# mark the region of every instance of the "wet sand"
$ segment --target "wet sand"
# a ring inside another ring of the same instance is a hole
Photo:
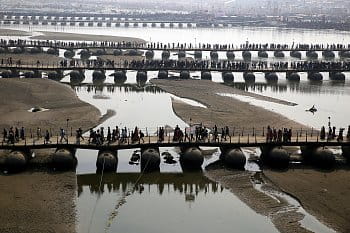
[[[75,213],[76,177],[75,172],[56,173],[38,172],[24,172],[24,173],[8,176],[0,175],[0,207],[1,211],[0,218],[0,232],[5,233],[41,233],[45,232],[52,233],[71,233],[75,232],[75,222],[76,218]]]
[[[232,126],[239,126],[247,128],[265,126],[269,124],[275,127],[307,128],[307,127],[291,120],[286,117],[232,98],[219,96],[215,93],[228,93],[244,95],[252,95],[224,85],[202,80],[184,80],[180,81],[170,80],[152,80],[152,82],[164,90],[180,97],[191,99],[200,102],[208,108],[196,107],[177,100],[173,101],[173,110],[180,118],[189,123],[192,117],[192,122],[202,122],[207,126],[211,127],[215,124],[221,127],[225,125]],[[342,232],[349,232],[350,200],[349,195],[350,187],[347,181],[349,176],[348,171],[337,171],[329,173],[318,172],[310,168],[303,170],[290,170],[286,172],[263,171],[267,185],[275,185],[276,189],[280,188],[300,200],[304,208],[322,222]],[[252,181],[253,174],[245,172],[239,172],[217,167],[206,172],[207,176],[229,188],[248,205],[257,212],[270,217],[275,226],[282,232],[310,232],[300,226],[299,220],[303,219],[303,215],[294,211],[280,212],[287,204],[282,200],[277,201],[254,189]],[[254,96],[254,98],[266,100],[264,96]]]
[[[0,207],[1,211],[0,218],[0,232],[7,233],[29,232],[33,233],[52,232],[68,233],[75,232],[75,212],[76,178],[75,172],[52,173],[46,170],[42,171],[35,170],[13,175],[0,175]],[[81,127],[85,129],[98,124],[101,119],[101,115],[98,109],[84,102],[80,101],[72,89],[68,86],[46,79],[0,79],[0,127],[19,126],[26,126],[28,136],[30,127],[33,129],[40,126],[43,130],[47,128],[57,129],[60,127],[66,127],[66,119],[69,118],[69,125],[74,128]],[[37,164],[36,168],[46,162],[51,151],[40,151],[31,162]],[[33,113],[26,111],[34,106],[38,106],[49,109],[49,111]]]
[[[242,201],[257,213],[269,217],[278,230],[283,233],[292,232],[307,233],[312,232],[302,227],[299,221],[303,219],[303,215],[299,213],[294,209],[288,209],[289,205],[285,200],[281,199],[277,200],[261,192],[254,188],[252,182],[255,173],[248,172],[236,171],[226,169],[220,166],[215,165],[213,166],[209,165],[206,169],[205,174],[209,179],[214,180],[222,185],[229,190]],[[264,180],[265,188],[272,188],[272,184],[267,182]],[[260,180],[264,179],[258,173],[256,177]],[[273,187],[273,189],[278,189],[278,187]]]
[[[145,43],[146,41],[142,39],[130,37],[116,36],[98,35],[88,34],[68,33],[60,32],[56,32],[38,31],[44,35],[42,35],[32,36],[31,39],[46,40],[64,40],[85,41],[99,41],[120,42],[128,42]]]
[[[344,170],[337,170],[329,172],[310,169],[290,169],[284,172],[278,172],[269,170],[265,170],[264,173],[273,183],[277,185],[286,192],[291,194],[299,199],[303,206],[307,211],[339,232],[350,232],[350,182],[350,172],[348,169]]]

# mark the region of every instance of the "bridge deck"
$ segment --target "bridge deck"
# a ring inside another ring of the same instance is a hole
[[[204,140],[188,140],[181,142],[172,140],[172,136],[165,136],[164,141],[159,141],[157,136],[148,136],[144,138],[144,141],[140,140],[133,143],[129,137],[123,142],[119,140],[115,142],[107,143],[100,145],[93,144],[88,142],[88,138],[86,137],[78,143],[74,136],[70,136],[65,140],[60,141],[60,137],[52,137],[50,143],[45,143],[43,138],[29,138],[25,140],[21,140],[13,144],[8,144],[5,142],[0,143],[0,150],[13,150],[36,149],[61,148],[82,149],[105,150],[134,149],[133,148],[159,147],[194,146],[221,147],[250,147],[273,146],[302,146],[306,145],[315,146],[350,146],[350,139],[344,138],[344,141],[338,141],[334,139],[330,140],[320,140],[317,134],[309,135],[293,136],[290,142],[267,142],[265,136],[239,136],[241,135],[228,137],[227,136],[226,140],[219,138],[216,140],[210,137]]]
[[[58,49],[64,49],[68,50],[73,49],[114,49],[137,50],[145,50],[164,51],[164,50],[172,52],[186,51],[187,52],[203,51],[207,51],[228,52],[226,51],[235,52],[252,51],[256,52],[261,51],[268,51],[272,52],[277,51],[287,52],[294,51],[318,51],[316,52],[331,51],[337,52],[342,51],[349,51],[350,47],[334,48],[329,48],[325,47],[321,48],[286,47],[280,48],[258,48],[224,47],[216,47],[212,46],[208,48],[198,47],[188,47],[152,47],[145,44],[133,45],[129,46],[121,44],[120,45],[116,44],[108,45],[109,44],[101,45],[102,44],[93,45],[89,44],[83,45],[70,44],[66,43],[65,45],[49,43],[49,44],[42,43],[42,44],[29,44],[5,44],[0,45],[2,47],[10,48],[11,47],[20,47],[29,48],[36,47],[45,48],[50,47]]]
[[[0,69],[8,69],[31,70],[51,71],[54,70],[124,70],[147,71],[158,71],[162,70],[169,71],[197,71],[220,72],[262,72],[266,73],[271,72],[350,72],[350,67],[332,68],[325,67],[315,68],[290,68],[292,67],[284,68],[271,67],[263,68],[250,66],[246,68],[224,67],[226,68],[210,67],[186,67],[164,66],[126,66],[117,64],[113,66],[111,65],[96,66],[90,65],[83,65],[65,66],[45,64],[38,65],[32,64],[26,64],[18,65],[14,64],[10,65],[6,64],[4,65],[0,65]]]

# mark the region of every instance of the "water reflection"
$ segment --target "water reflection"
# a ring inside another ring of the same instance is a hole
[[[138,86],[137,84],[133,84],[113,85],[100,85],[96,86],[96,85],[87,84],[85,85],[72,86],[75,92],[85,91],[88,93],[95,93],[102,92],[113,93],[117,92],[132,93],[132,92],[139,93],[149,93],[154,94],[165,93],[163,90],[158,87],[154,85],[152,85]]]
[[[224,84],[244,91],[253,92],[262,94],[267,91],[275,93],[294,92],[304,94],[315,94],[319,93],[328,94],[336,94],[343,95],[347,93],[347,89],[350,89],[349,85],[343,81],[329,81],[325,82],[296,82],[274,83],[251,83],[239,82],[228,84]],[[342,88],[332,88],[334,87],[344,87]]]
[[[206,193],[210,192],[214,193],[223,191],[223,187],[207,178],[200,172],[195,172],[193,173],[148,173],[142,175],[137,186],[135,186],[135,192],[141,193],[150,191],[150,186],[156,187],[157,193],[162,196],[164,192],[177,192],[181,194],[192,194],[197,196],[200,191]],[[102,182],[100,181],[101,177],[99,174],[93,174],[79,175],[77,176],[78,192],[78,198],[84,191],[83,186],[89,187],[90,194],[102,194],[105,192],[111,193],[112,192],[122,192],[124,193],[128,191],[128,187],[133,186],[140,176],[140,173],[110,173],[103,176]],[[195,199],[191,199],[192,202]]]
[[[271,222],[269,218],[256,213],[229,191],[220,185],[207,179],[202,173],[162,173],[144,174],[140,178],[140,174],[122,173],[103,175],[100,189],[100,175],[81,175],[77,176],[78,189],[77,206],[78,225],[77,232],[111,232],[136,233],[141,232],[145,233],[180,232],[197,232],[208,233],[212,232],[223,233],[229,232],[235,229],[242,233],[259,232],[278,232]],[[134,183],[139,179],[138,185]]]

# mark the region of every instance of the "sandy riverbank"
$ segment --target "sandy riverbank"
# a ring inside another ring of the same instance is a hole
[[[307,128],[306,126],[291,120],[286,117],[232,98],[220,96],[215,93],[228,93],[251,96],[251,94],[224,85],[202,80],[185,80],[181,81],[169,80],[152,80],[152,82],[164,90],[180,97],[192,99],[203,104],[208,108],[195,107],[180,101],[173,101],[173,108],[175,113],[189,124],[192,117],[192,122],[202,122],[207,126],[212,127],[215,123],[219,126],[241,126],[246,128],[259,127],[270,125],[277,127]],[[348,205],[349,201],[348,195],[350,190],[349,184],[345,184],[349,175],[346,171],[339,171],[328,173],[317,172],[309,168],[304,170],[290,170],[286,172],[279,172],[267,171],[263,173],[268,186],[276,184],[276,189],[280,187],[300,200],[305,209],[321,221],[342,232],[349,232],[349,208],[341,208]],[[310,232],[301,227],[299,221],[304,218],[302,214],[294,211],[281,212],[287,205],[283,200],[278,201],[254,189],[252,182],[253,173],[231,171],[223,168],[215,168],[206,172],[207,176],[229,188],[248,205],[257,212],[270,217],[275,226],[282,232]],[[262,96],[255,95],[254,98],[290,105],[276,100],[269,100]]]
[[[45,66],[50,65],[57,65],[61,61],[65,59],[58,57],[59,56],[44,53],[34,54],[26,53],[20,54],[6,53],[5,53],[1,55],[0,60],[2,60],[3,58],[4,64],[7,64],[7,60],[11,58],[14,64],[19,60],[21,61],[21,64],[28,65],[32,65],[32,64],[36,65],[39,60],[40,64]]]
[[[350,178],[350,172],[348,169],[344,170],[338,170],[327,172],[312,169],[293,169],[283,172],[279,172],[268,170],[264,171],[265,176],[269,178],[273,183],[277,185],[286,192],[291,194],[299,199],[303,206],[307,211],[339,232],[350,232],[350,183],[348,182]]]
[[[0,175],[0,208],[2,212],[0,215],[0,232],[10,233],[26,232],[30,233],[53,232],[67,233],[75,232],[75,219],[76,176],[75,172],[53,173],[45,171],[28,172],[30,171],[19,174],[11,175]],[[23,126],[27,129],[27,135],[30,128],[34,129],[40,126],[43,130],[49,128],[56,129],[66,126],[66,119],[69,118],[69,125],[74,128],[81,127],[85,129],[99,124],[101,117],[99,110],[92,106],[78,99],[73,90],[68,86],[50,80],[42,79],[0,79],[0,127]],[[31,161],[34,163],[43,163],[49,152],[42,151]],[[33,113],[26,111],[34,106],[39,106],[50,110],[49,111]]]
[[[152,80],[151,82],[164,90],[177,96],[194,100],[201,103],[208,108],[196,107],[176,101],[173,102],[173,107],[176,114],[185,121],[190,124],[190,117],[192,122],[201,123],[212,128],[215,124],[219,127],[228,126],[232,129],[233,127],[238,128],[252,129],[253,128],[262,130],[262,128],[268,125],[278,128],[286,127],[297,128],[307,128],[306,126],[291,120],[286,117],[259,107],[254,106],[230,97],[217,95],[217,93],[221,93],[236,94],[254,97],[260,100],[268,101],[286,105],[291,105],[291,103],[284,101],[246,92],[227,86],[209,81],[201,80]]]
[[[274,187],[273,184],[266,182],[260,174],[255,174],[251,172],[247,172],[228,170],[220,166],[215,165],[213,166],[209,165],[204,174],[210,179],[218,182],[230,191],[257,213],[269,217],[275,226],[280,232],[284,233],[288,232],[309,233],[310,231],[302,227],[299,221],[303,219],[303,215],[299,213],[294,209],[290,207],[286,201],[282,199],[277,200],[254,188],[252,183],[254,179],[258,179],[264,183],[264,187],[267,188],[278,189],[278,187]],[[254,178],[253,176],[259,176]]]
[[[74,33],[58,32],[40,31],[36,31],[34,32],[38,32],[42,35],[33,35],[33,32],[26,31],[22,30],[8,29],[4,28],[0,28],[0,37],[3,36],[14,36],[12,37],[19,36],[19,37],[26,36],[31,36],[30,39],[39,40],[60,40],[83,41],[98,41],[121,42],[128,42],[145,43],[146,41],[142,39],[138,38],[131,37],[117,36],[102,35],[84,34]]]
[[[100,41],[119,42],[128,42],[145,43],[146,41],[142,39],[132,37],[114,36],[102,35],[84,34],[72,33],[58,32],[38,31],[39,32],[43,34],[43,35],[32,36],[31,39],[46,40],[64,40],[85,41]]]
[[[1,211],[0,220],[0,232],[5,233],[41,233],[45,232],[56,233],[71,233],[75,232],[75,222],[76,218],[75,213],[76,181],[76,176],[75,172],[56,173],[52,174],[45,172],[24,172],[24,173],[8,176],[4,176],[0,175],[0,207]]]
[[[59,127],[66,127],[66,120],[69,119],[69,127],[86,129],[98,123],[101,115],[98,109],[80,100],[76,95],[73,89],[63,84],[53,81],[45,79],[0,79],[0,91],[2,98],[0,98],[0,128],[15,126],[19,127],[24,126],[29,134],[30,129],[35,129],[39,126],[43,130],[48,129],[59,130]],[[47,111],[34,113],[27,111],[33,107],[41,107],[49,110]]]

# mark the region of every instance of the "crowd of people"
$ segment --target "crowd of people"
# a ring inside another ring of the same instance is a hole
[[[328,132],[326,132],[326,129],[323,125],[320,132],[320,139],[323,140],[332,140],[336,139],[339,142],[344,140],[344,134],[345,128],[340,128],[337,136],[336,128],[335,126],[331,127],[329,124],[328,128]],[[348,126],[348,129],[346,137],[349,141],[350,139],[350,126]]]
[[[113,143],[118,141],[120,143],[128,143],[126,142],[134,143],[138,142],[140,143],[144,143],[144,138],[145,136],[143,132],[137,127],[133,128],[135,129],[130,131],[125,127],[120,129],[117,125],[114,129],[111,129],[111,127],[108,127],[106,133],[104,127],[102,127],[99,129],[95,130],[91,127],[89,131],[89,136],[88,143],[91,144],[101,145],[105,143],[109,143],[107,144]]]
[[[218,69],[234,71],[251,70],[287,70],[287,69],[304,71],[313,70],[350,70],[350,62],[342,61],[310,61],[288,62],[281,62],[283,61],[275,62],[259,61],[255,62],[239,61],[233,61],[223,60],[219,61],[211,60],[135,60],[129,61],[125,60],[123,66],[124,68],[139,69],[151,68],[152,69],[200,69]]]
[[[299,50],[350,50],[350,44],[300,44],[302,43],[297,44],[293,42],[291,45],[287,44],[271,43],[251,43],[247,42],[239,45],[231,44],[221,44],[199,43],[172,43],[148,42],[149,43],[133,41],[135,42],[127,42],[123,41],[119,42],[105,41],[95,41],[91,42],[81,41],[73,42],[45,40],[27,40],[21,39],[15,40],[9,39],[11,40],[0,39],[0,46],[7,47],[23,46],[65,48],[86,48],[93,47],[108,48],[129,49],[131,48],[146,49],[196,49],[231,50],[282,50],[284,49],[288,50],[292,49]]]
[[[287,142],[291,142],[292,138],[292,129],[288,129],[286,128],[280,129],[272,128],[269,126],[267,127],[266,138],[266,142],[282,142],[286,143]]]

